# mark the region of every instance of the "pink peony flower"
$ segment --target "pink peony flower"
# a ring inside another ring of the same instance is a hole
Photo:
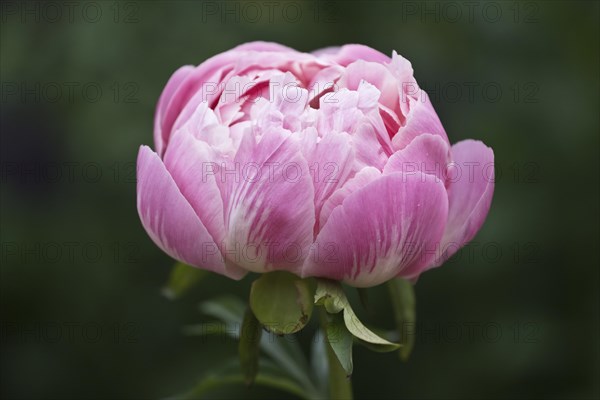
[[[494,185],[493,151],[480,141],[466,140],[452,146],[426,94],[416,85],[411,64],[394,51],[391,58],[363,45],[348,45],[305,54],[275,43],[252,42],[222,53],[195,67],[186,65],[173,74],[159,99],[156,113],[154,138],[156,153],[146,146],[140,148],[137,167],[137,207],[144,227],[154,242],[174,259],[239,280],[249,271],[286,270],[303,277],[326,277],[360,287],[374,286],[397,276],[415,280],[423,271],[439,265],[474,237],[483,223],[490,207]]]

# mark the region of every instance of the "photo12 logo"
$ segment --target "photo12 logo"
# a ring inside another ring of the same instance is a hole
[[[421,23],[467,23],[471,24],[483,22],[488,23],[509,22],[518,24],[523,23],[539,23],[540,8],[538,2],[528,1],[409,1],[402,1],[401,6],[401,22],[417,21]]]
[[[115,81],[111,83],[91,81],[21,81],[3,81],[0,85],[0,102],[3,104],[12,102],[26,104],[54,104],[97,103],[102,100],[114,103],[139,103],[139,93],[140,87],[138,83],[133,81],[119,82]]]
[[[335,23],[339,14],[339,3],[332,1],[315,0],[309,1],[249,1],[222,0],[218,1],[201,1],[201,15],[200,19],[202,23],[247,23],[251,24],[262,23],[272,24],[277,23],[289,23],[310,22]]]
[[[82,1],[1,1],[0,6],[0,21],[4,23],[11,22],[23,24],[40,23],[50,24],[55,23],[71,24],[88,23],[94,24],[105,21],[113,23],[123,23],[127,24],[139,22],[139,3],[130,1]]]

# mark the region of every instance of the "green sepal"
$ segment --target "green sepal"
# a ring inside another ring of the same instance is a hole
[[[299,331],[307,324],[311,317],[314,304],[313,300],[315,291],[315,285],[313,279],[302,279],[290,273],[282,271],[277,271],[263,274],[260,278],[253,282],[250,293],[250,306],[256,317],[267,330],[279,335],[291,334]]]
[[[331,314],[336,314],[343,311],[343,317],[344,323],[349,332],[355,337],[372,345],[378,346],[382,346],[381,351],[389,351],[400,348],[399,344],[394,343],[382,338],[374,333],[363,324],[356,315],[350,305],[348,300],[339,283],[327,280],[318,280],[315,296],[315,304],[324,306],[327,312]]]

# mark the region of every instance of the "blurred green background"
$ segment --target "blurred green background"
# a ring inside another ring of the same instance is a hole
[[[246,298],[251,276],[238,283],[213,275],[182,300],[171,302],[159,294],[173,262],[150,241],[139,222],[135,206],[135,161],[139,144],[151,144],[155,102],[171,73],[183,64],[195,64],[248,40],[276,41],[303,51],[348,43],[364,43],[390,55],[394,48],[412,62],[417,80],[428,90],[452,143],[467,138],[481,139],[495,150],[497,178],[495,196],[487,222],[474,241],[443,267],[425,274],[416,285],[418,320],[417,344],[408,363],[401,363],[395,354],[376,354],[357,347],[353,380],[357,398],[597,398],[599,394],[599,156],[599,3],[590,1],[480,2],[347,1],[343,2],[235,2],[149,1],[127,2],[1,2],[1,8],[1,300],[1,398],[159,398],[184,391],[226,355],[236,354],[234,342],[184,337],[180,327],[203,320],[196,303],[227,292]],[[370,292],[370,310],[358,310],[368,323],[390,328],[394,325],[385,289]],[[288,395],[261,388],[229,387],[215,397],[284,397]]]

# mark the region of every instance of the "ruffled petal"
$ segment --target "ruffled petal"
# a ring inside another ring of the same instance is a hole
[[[381,63],[366,61],[360,59],[348,65],[337,82],[340,88],[347,88],[351,90],[357,90],[363,80],[376,87],[380,92],[379,102],[383,105],[396,113],[400,116],[399,89],[400,84],[387,67]]]

